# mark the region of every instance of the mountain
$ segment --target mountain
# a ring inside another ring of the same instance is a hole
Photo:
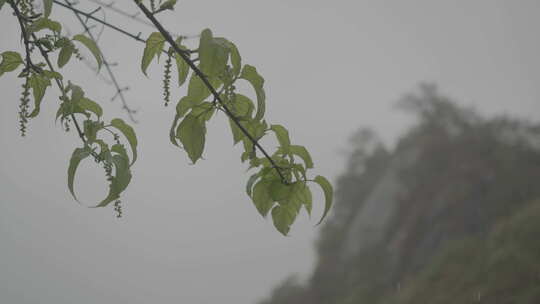
[[[506,117],[484,118],[473,110],[461,107],[439,94],[434,86],[423,85],[419,93],[405,96],[399,106],[418,115],[419,123],[403,136],[392,152],[381,143],[374,132],[366,129],[358,131],[353,138],[347,169],[337,180],[336,203],[331,217],[323,228],[316,247],[319,260],[308,282],[300,282],[292,276],[276,287],[270,297],[260,304],[310,303],[314,304],[385,303],[540,303],[540,219],[540,125]]]

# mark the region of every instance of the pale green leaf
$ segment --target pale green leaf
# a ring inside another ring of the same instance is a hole
[[[178,73],[178,80],[179,86],[182,86],[185,82],[189,73],[189,66],[182,57],[177,53],[175,53],[175,59],[177,67]]]
[[[241,67],[241,57],[237,48],[232,42],[229,42],[230,55],[232,66],[232,71],[235,76],[236,76],[240,73]]]
[[[215,108],[212,102],[204,102],[194,106],[191,110],[190,115],[192,115],[201,120],[207,121],[210,120],[213,115],[215,111]]]
[[[48,18],[44,18],[42,17],[33,22],[29,28],[29,32],[33,33],[36,32],[40,31],[44,29],[48,29],[56,33],[60,33],[62,28],[60,23],[49,19]]]
[[[201,32],[199,47],[199,53],[200,65],[199,67],[204,74],[210,76],[219,76],[226,66],[228,59],[229,52],[227,48],[222,44],[217,41],[213,38],[212,33],[209,29],[206,29]]]
[[[70,83],[68,87],[71,91],[71,102],[74,103],[78,103],[83,97],[84,99],[84,92],[80,86],[75,85],[72,83]]]
[[[314,165],[311,157],[309,152],[308,151],[304,146],[296,145],[290,145],[289,148],[289,153],[298,156],[304,161],[306,168],[310,169],[314,167]]]
[[[117,153],[112,157],[112,161],[115,167],[115,174],[109,186],[109,194],[103,201],[99,203],[96,207],[105,207],[110,203],[118,199],[121,193],[126,189],[130,182],[132,177],[130,169],[129,159],[122,145],[115,144],[110,150]]]
[[[66,65],[69,61],[73,54],[75,49],[72,43],[68,42],[61,49],[58,56],[57,64],[59,68],[61,68]]]
[[[18,68],[18,66],[24,63],[23,59],[22,58],[19,53],[11,51],[6,51],[1,54],[2,60],[0,64],[0,76],[5,72],[9,72],[13,71]]]
[[[121,119],[117,118],[116,118],[111,121],[111,126],[115,127],[117,129],[122,132],[122,133],[128,141],[130,145],[133,154],[133,158],[130,165],[131,165],[136,161],[137,157],[137,143],[138,145],[136,134],[132,127],[126,123]]]
[[[50,79],[42,74],[34,74],[29,77],[28,83],[33,93],[35,106],[33,111],[29,115],[29,117],[34,117],[38,115],[40,111],[40,105],[43,98],[45,94],[47,87],[51,85]]]
[[[325,206],[323,214],[318,224],[320,224],[325,217],[329,211],[332,205],[333,197],[333,188],[329,181],[324,177],[322,176],[316,176],[314,180],[322,189],[324,193],[325,199]]]
[[[252,192],[253,188],[253,184],[260,178],[260,173],[256,173],[252,175],[251,175],[246,185],[246,193],[251,197]]]
[[[295,182],[292,186],[291,194],[289,199],[292,204],[299,206],[304,206],[309,215],[311,215],[312,207],[312,195],[310,190],[308,186],[303,182],[299,181],[300,182]]]
[[[73,40],[81,42],[92,54],[95,58],[97,62],[98,66],[98,71],[101,67],[102,63],[102,57],[99,48],[94,40],[85,36],[81,34],[80,34],[73,36]]]
[[[45,70],[44,71],[43,69],[42,74],[50,79],[55,78],[61,80],[63,79],[63,76],[59,73],[55,71]]]
[[[240,78],[246,80],[251,83],[256,93],[257,99],[257,110],[256,114],[254,118],[255,120],[259,120],[264,117],[265,109],[265,97],[266,99],[264,88],[263,89],[264,84],[264,80],[258,73],[255,67],[249,65],[245,65],[241,73]]]
[[[60,117],[64,118],[72,114],[78,113],[86,115],[87,117],[91,117],[90,116],[87,111],[80,106],[79,103],[67,102],[62,102],[56,114],[56,120]]]
[[[141,65],[142,72],[147,76],[146,70],[156,55],[159,57],[163,50],[165,39],[161,33],[157,32],[153,32],[146,41],[146,45],[143,54]]]
[[[176,5],[177,1],[178,0],[168,0],[161,4],[158,10],[158,11],[169,10],[174,10],[174,6]]]
[[[89,111],[93,113],[99,118],[102,116],[103,112],[101,106],[97,103],[87,98],[84,98],[84,97],[79,100],[78,105],[84,110],[85,110]]]
[[[287,153],[290,145],[290,141],[289,134],[287,130],[287,129],[280,125],[275,124],[277,125],[271,125],[270,129],[276,134],[276,137],[282,149]]]
[[[211,95],[211,91],[209,89],[199,76],[193,73],[190,79],[188,86],[188,96],[192,101],[194,105],[203,101],[209,96]],[[208,80],[211,85],[217,90],[222,82],[216,77],[209,77]]]
[[[254,105],[252,101],[247,97],[241,94],[235,94],[230,107],[231,112],[235,115],[236,118],[243,119],[247,119],[251,118],[252,113],[254,109]]]
[[[235,145],[243,139],[245,135],[232,119],[229,119],[229,122],[233,136],[233,145]]]
[[[84,159],[89,156],[91,151],[88,147],[83,147],[85,148],[76,148],[73,153],[71,157],[70,162],[68,169],[68,187],[73,197],[78,201],[78,200],[74,192],[74,179],[77,168],[80,162]]]
[[[189,95],[181,98],[177,104],[176,109],[176,113],[179,117],[180,118],[184,116],[191,108],[197,104],[194,100],[195,99],[191,98]]]
[[[103,123],[101,122],[89,120],[85,120],[83,123],[83,131],[86,138],[87,139],[87,143],[90,144],[96,141],[97,134],[99,130],[103,129]]]
[[[292,187],[293,186],[282,183],[281,180],[274,180],[270,185],[269,189],[270,191],[270,195],[274,201],[280,201],[287,200],[291,193]]]
[[[290,226],[293,224],[296,217],[296,212],[292,206],[284,205],[276,205],[272,210],[272,217],[274,225],[279,232],[286,236],[290,230]]]
[[[171,143],[176,146],[179,146],[176,139],[176,132],[175,132],[178,122],[181,117],[180,115],[176,114],[171,127],[170,129],[169,138]]]
[[[43,5],[44,17],[48,18],[50,15],[52,10],[53,0],[43,0]]]
[[[255,206],[260,214],[264,217],[266,217],[271,208],[275,204],[273,200],[270,195],[269,188],[270,182],[260,180],[253,188],[252,199]]]
[[[189,114],[181,121],[177,129],[176,135],[182,144],[192,162],[195,163],[199,159],[200,159],[204,149],[206,132],[206,128],[205,124],[198,119],[194,115]]]

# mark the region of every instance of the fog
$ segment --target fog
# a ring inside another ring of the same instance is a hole
[[[139,71],[143,45],[106,28],[99,42],[108,60],[119,64],[113,68],[122,86],[129,86],[126,96],[130,105],[137,110],[135,127],[139,140],[139,158],[133,169],[134,178],[122,198],[123,218],[117,219],[112,207],[93,209],[86,208],[104,197],[107,188],[103,171],[89,161],[81,164],[75,186],[83,206],[74,201],[66,187],[68,161],[74,148],[82,146],[74,131],[67,133],[54,120],[59,101],[51,88],[44,98],[40,115],[29,123],[28,136],[21,138],[18,131],[18,107],[21,82],[13,72],[0,77],[0,143],[2,150],[0,161],[0,244],[0,300],[7,303],[232,303],[255,303],[268,294],[275,285],[291,273],[309,274],[316,260],[313,245],[321,226],[314,226],[322,212],[323,192],[315,191],[313,219],[301,213],[287,238],[277,232],[270,221],[261,218],[243,189],[249,175],[240,160],[241,149],[233,146],[227,122],[221,114],[209,124],[204,159],[193,166],[185,153],[169,143],[168,134],[175,107],[163,107],[161,88],[161,67],[152,63],[148,79]],[[390,146],[414,120],[393,107],[398,99],[424,81],[436,83],[443,93],[486,114],[506,113],[538,121],[540,110],[540,35],[539,1],[317,1],[210,1],[180,0],[176,10],[158,15],[169,31],[192,36],[207,27],[238,45],[244,63],[254,64],[266,81],[267,121],[287,125],[293,142],[307,146],[315,162],[314,175],[321,174],[333,180],[344,170],[347,139],[360,126],[371,126]],[[116,91],[82,63],[73,61],[64,69],[66,78],[83,87],[89,97],[103,104],[106,119],[118,117],[128,120],[118,100],[109,102]],[[0,12],[0,50],[23,50],[15,17],[6,4]],[[152,29],[107,10],[106,19],[146,38]],[[71,34],[81,31],[71,13],[55,5],[52,19],[67,20]],[[116,6],[130,13],[137,12],[134,4],[118,0]],[[89,1],[81,1],[78,7],[88,12],[97,6]],[[173,87],[173,105],[186,89]]]

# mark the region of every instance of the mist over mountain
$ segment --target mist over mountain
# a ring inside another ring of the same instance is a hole
[[[276,287],[270,297],[260,304],[312,303],[316,304],[347,303],[540,303],[540,247],[537,237],[540,233],[540,124],[507,117],[487,118],[440,95],[433,85],[422,85],[418,93],[405,96],[399,103],[399,107],[418,115],[418,124],[406,133],[392,150],[386,147],[372,130],[360,129],[351,139],[351,149],[346,170],[337,181],[336,202],[331,218],[325,225],[316,245],[318,261],[310,278],[304,283],[292,276]]]

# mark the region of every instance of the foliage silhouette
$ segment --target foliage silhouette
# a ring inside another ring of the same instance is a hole
[[[67,0],[43,0],[39,12],[34,0],[0,0],[0,9],[11,9],[18,23],[24,47],[22,54],[11,50],[1,53],[0,74],[21,70],[17,76],[24,81],[19,114],[21,135],[26,136],[29,119],[39,116],[42,101],[49,87],[56,85],[60,102],[56,117],[68,131],[74,126],[83,146],[74,150],[68,167],[68,188],[75,199],[74,179],[80,162],[87,158],[92,158],[104,168],[109,185],[109,194],[95,207],[104,207],[114,202],[115,210],[121,213],[119,198],[132,179],[131,167],[137,159],[137,136],[132,126],[118,117],[106,122],[101,105],[88,97],[81,86],[65,79],[60,70],[72,62],[72,58],[81,59],[80,48],[86,49],[94,58],[98,71],[104,66],[116,88],[124,107],[132,122],[134,112],[128,106],[122,93],[124,89],[120,87],[91,30],[90,20],[145,44],[142,54],[141,69],[143,74],[147,76],[147,68],[162,56],[166,56],[163,80],[163,92],[165,107],[170,103],[172,92],[171,87],[173,61],[176,65],[179,87],[187,82],[187,95],[180,98],[175,108],[175,116],[169,132],[171,143],[185,150],[190,160],[195,164],[202,156],[205,148],[206,124],[218,110],[225,113],[229,119],[234,144],[242,143],[244,150],[240,161],[249,163],[249,169],[258,169],[249,179],[246,190],[258,211],[264,216],[270,213],[276,229],[286,236],[302,207],[310,214],[312,207],[312,196],[309,183],[320,185],[326,201],[320,224],[332,206],[333,192],[332,186],[323,175],[308,179],[307,171],[313,167],[311,156],[305,147],[291,143],[288,130],[281,125],[267,123],[265,119],[266,97],[263,78],[254,66],[242,63],[240,52],[234,43],[222,37],[215,37],[211,29],[204,29],[200,34],[198,47],[192,49],[185,45],[181,35],[172,35],[157,19],[157,14],[174,11],[177,0],[151,1],[132,0],[147,21],[136,19],[151,25],[156,30],[145,39],[95,16],[96,11],[84,12]],[[62,23],[50,18],[58,6],[72,11],[86,33],[71,36],[64,33]],[[269,152],[258,142],[269,133],[274,133],[279,146],[273,154]],[[240,80],[250,84],[256,96],[256,104],[246,95],[238,93],[236,85]],[[34,101],[33,110],[29,113],[30,94]],[[51,58],[56,56],[56,62]]]

